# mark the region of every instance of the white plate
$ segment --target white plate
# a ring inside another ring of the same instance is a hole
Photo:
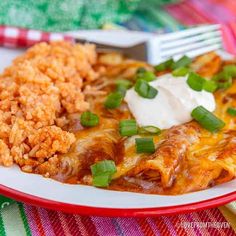
[[[124,215],[135,216],[168,214],[193,211],[227,203],[236,199],[236,179],[232,181],[202,191],[175,196],[168,196],[141,194],[135,193],[111,191],[96,188],[88,186],[64,184],[51,179],[47,179],[39,175],[29,174],[20,171],[18,167],[15,166],[10,168],[0,167],[0,193],[13,198],[33,204],[50,208],[83,214],[109,215],[113,216]],[[116,40],[118,42],[123,42],[125,31],[119,32],[113,31],[107,32],[95,31],[83,31],[80,35],[87,36],[91,39],[99,38],[100,41],[107,42],[108,39]],[[0,72],[6,66],[10,64],[11,60],[17,55],[21,54],[23,50],[8,49],[0,48]],[[136,42],[150,36],[146,33],[136,33],[134,34],[126,33],[130,44],[133,39]],[[225,52],[221,52],[225,56],[230,57]]]

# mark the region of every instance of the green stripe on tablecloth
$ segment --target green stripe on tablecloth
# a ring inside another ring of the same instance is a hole
[[[22,204],[20,203],[18,203],[18,208],[19,206],[20,213],[24,226],[27,236],[31,236],[32,235],[30,230],[27,218]]]
[[[5,232],[7,236],[27,236],[26,230],[25,229],[24,224],[21,217],[20,211],[18,207],[17,203],[13,203],[7,207],[3,208],[1,212],[3,223],[5,228]]]
[[[159,19],[160,23],[161,21],[162,27],[167,27],[174,31],[179,29],[179,25],[181,25],[173,18],[167,13],[164,11],[158,11],[158,14],[157,14],[155,9],[152,9],[150,13],[153,14],[155,14],[158,21]]]
[[[1,236],[5,236],[6,234],[3,221],[1,211],[0,212],[0,234]]]
[[[139,7],[136,12],[135,17],[136,15],[138,19],[139,18],[145,19],[146,26],[155,25],[156,28],[167,28],[171,31],[175,31],[179,29],[180,27],[180,23],[170,15],[166,12],[164,8],[160,6],[160,3],[152,1],[152,4],[146,4],[145,2],[141,2],[140,6]]]

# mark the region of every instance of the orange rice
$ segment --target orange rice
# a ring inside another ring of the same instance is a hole
[[[97,74],[92,67],[96,63],[97,57],[94,45],[82,45],[78,44],[74,45],[64,42],[55,42],[50,44],[41,43],[31,48],[23,55],[16,58],[11,66],[7,68],[0,76],[0,164],[6,166],[10,166],[14,163],[18,163],[24,170],[24,166],[35,166],[56,155],[56,153],[66,153],[75,139],[74,134],[63,130],[61,127],[68,122],[66,114],[81,113],[89,108],[89,104],[85,101],[83,91],[82,93],[83,82],[93,80],[97,78]]]

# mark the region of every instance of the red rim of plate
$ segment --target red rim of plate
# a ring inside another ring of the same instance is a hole
[[[78,205],[70,204],[46,199],[32,195],[19,191],[13,189],[0,184],[0,193],[7,197],[26,203],[36,206],[42,207],[50,209],[55,210],[71,213],[85,215],[107,216],[114,217],[120,216],[127,217],[134,217],[155,216],[168,215],[188,213],[190,212],[202,210],[223,205],[236,200],[236,191],[222,196],[207,200],[190,204],[181,205],[177,206],[164,207],[148,208],[134,208],[130,209],[118,208],[106,208],[94,207]]]

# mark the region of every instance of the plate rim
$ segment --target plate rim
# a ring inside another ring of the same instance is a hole
[[[48,209],[53,210],[61,211],[67,213],[78,214],[88,216],[93,216],[116,217],[138,217],[159,216],[163,216],[180,214],[184,214],[196,211],[199,211],[224,205],[231,202],[236,200],[236,191],[217,197],[203,201],[186,204],[175,206],[162,207],[144,208],[134,208],[130,209],[122,208],[109,208],[86,206],[66,203],[47,199],[36,196],[19,191],[5,186],[0,183],[0,194],[18,201],[39,207],[43,207]]]

